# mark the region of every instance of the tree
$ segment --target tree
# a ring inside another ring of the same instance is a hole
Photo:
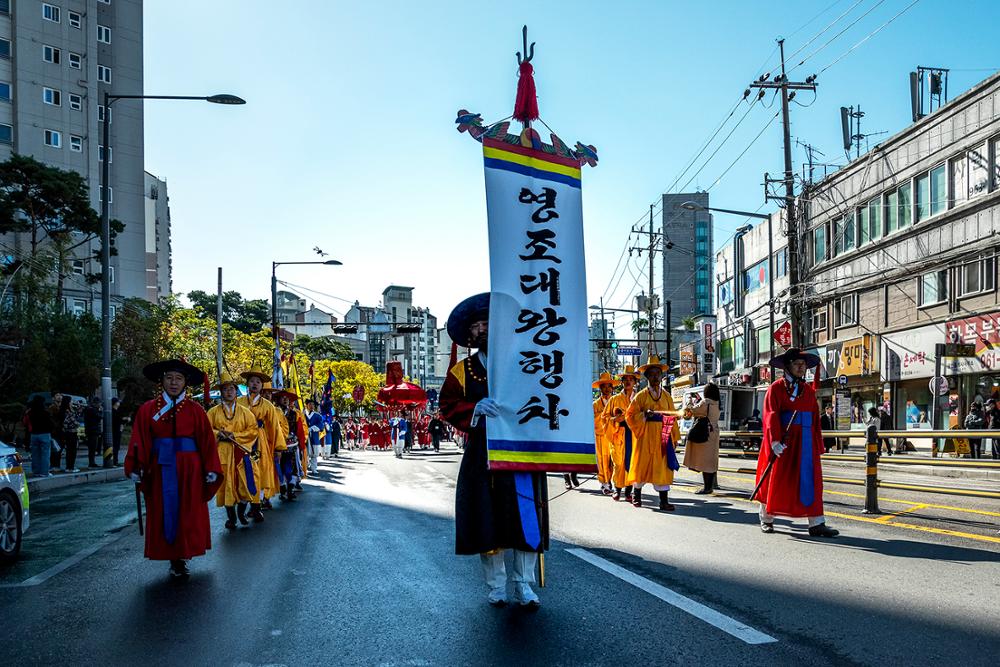
[[[0,163],[0,234],[23,233],[30,235],[30,256],[20,258],[27,266],[18,275],[18,284],[13,293],[24,292],[28,301],[37,301],[42,294],[42,287],[55,272],[56,284],[55,303],[61,302],[64,279],[71,273],[75,250],[86,247],[101,234],[100,218],[91,206],[87,182],[80,173],[46,165],[29,156],[14,154],[6,162]],[[125,229],[120,221],[111,221],[111,254],[115,254],[113,243],[117,234]],[[96,274],[89,274],[87,280],[96,281]]]
[[[305,352],[312,360],[319,360],[324,359],[338,361],[345,361],[354,360],[355,356],[350,346],[344,342],[325,337],[314,338],[304,334],[300,334],[295,337],[293,345],[295,349]]]
[[[244,333],[251,333],[257,331],[270,324],[270,304],[264,299],[250,300],[245,300],[238,291],[224,291],[222,297],[222,307],[223,323],[227,324]],[[207,293],[201,290],[193,290],[186,295],[194,308],[200,311],[203,315],[215,319],[217,310],[217,295]]]
[[[696,319],[692,316],[689,316],[682,318],[682,324],[686,330],[690,331],[694,331],[696,327]]]

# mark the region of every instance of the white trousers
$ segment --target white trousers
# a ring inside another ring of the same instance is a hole
[[[669,491],[671,487],[670,485],[662,485],[652,484],[654,491],[658,492],[665,491]],[[643,486],[641,485],[634,485],[634,492],[638,492],[641,493]]]
[[[405,440],[401,438],[397,438],[394,442],[393,447],[396,456],[401,456],[404,450]]]
[[[760,523],[773,523],[775,517],[771,514],[767,513],[763,504],[761,504],[759,510]],[[820,525],[825,523],[825,518],[822,514],[817,516],[807,518],[809,527]]]
[[[504,558],[505,550],[494,554],[480,554],[481,562],[486,583],[490,588],[496,588],[504,586],[508,580],[512,583],[522,583],[534,584],[538,557],[537,552],[528,552],[513,550],[513,573],[507,577]]]
[[[318,474],[318,461],[319,445],[310,443],[308,447],[309,462],[310,472],[314,474]]]

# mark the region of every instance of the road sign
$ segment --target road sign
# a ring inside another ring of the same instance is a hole
[[[943,356],[948,357],[976,357],[976,346],[973,344],[962,344],[950,343],[945,345],[945,352]]]
[[[791,339],[792,329],[790,321],[786,321],[775,330],[773,334],[773,338],[780,346],[787,348],[791,346]]]
[[[931,378],[929,382],[929,388],[932,394],[935,394],[939,396],[945,396],[949,391],[949,385],[947,379],[939,376]]]
[[[838,375],[837,381],[839,386],[846,386],[848,383],[848,376],[844,375],[840,375],[839,377]]]
[[[640,356],[642,352],[641,348],[637,347],[618,347],[617,352],[618,356]]]

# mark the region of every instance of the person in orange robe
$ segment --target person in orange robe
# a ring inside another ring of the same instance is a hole
[[[138,484],[144,495],[146,506],[144,555],[148,560],[169,560],[171,577],[186,579],[189,575],[187,560],[205,553],[211,547],[210,524],[208,504],[224,481],[214,431],[203,408],[198,402],[187,397],[187,387],[202,384],[204,376],[201,371],[181,360],[171,359],[151,364],[144,369],[144,376],[162,386],[160,395],[142,405],[136,414],[124,467],[124,474]]]

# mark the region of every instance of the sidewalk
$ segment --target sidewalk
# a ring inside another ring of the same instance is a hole
[[[101,457],[98,456],[98,465],[93,468],[80,465],[79,472],[56,472],[45,478],[33,477],[31,465],[30,454],[22,450],[18,450],[22,457],[22,466],[28,479],[29,493],[34,494],[41,493],[72,485],[96,482],[117,481],[124,478],[123,466],[119,466],[105,469],[100,462]]]

